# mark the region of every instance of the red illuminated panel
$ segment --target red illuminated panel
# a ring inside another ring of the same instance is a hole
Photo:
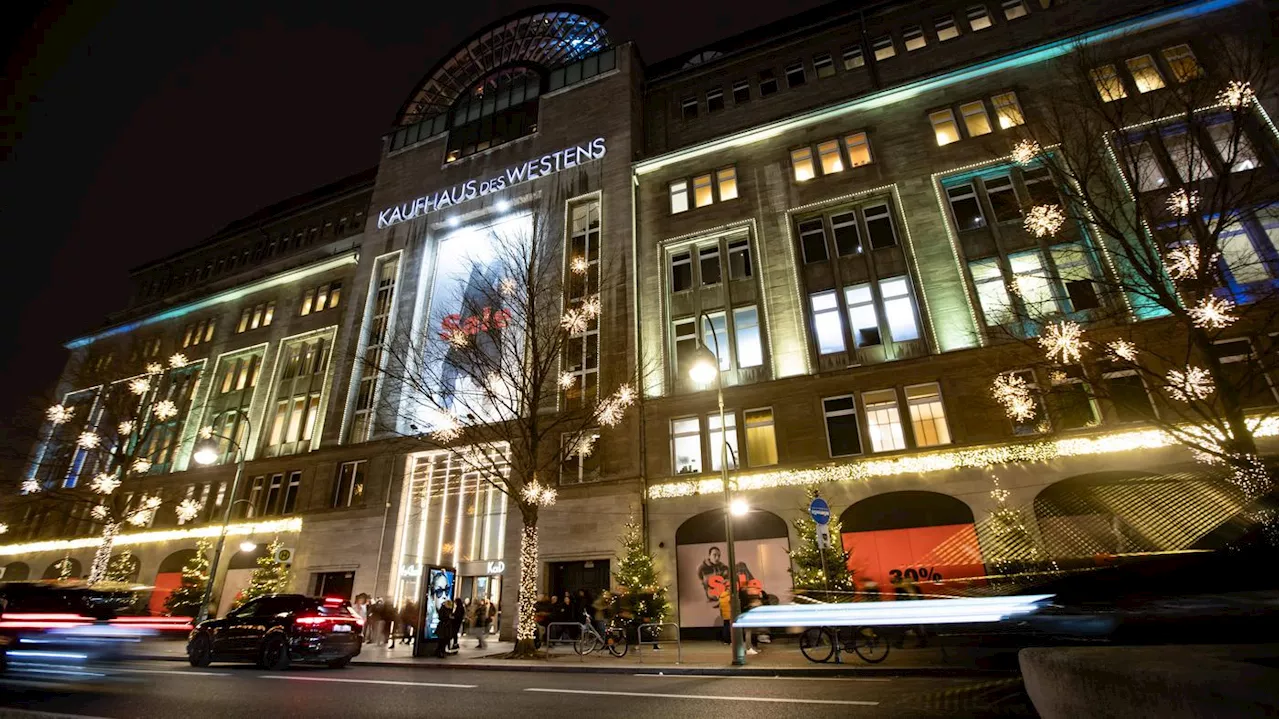
[[[859,584],[866,577],[878,582],[882,594],[893,595],[895,578],[902,582],[917,577],[913,582],[923,593],[947,593],[946,585],[931,581],[936,578],[947,580],[983,576],[985,571],[973,523],[953,525],[842,533],[842,544],[850,554],[849,567]]]
[[[148,603],[148,613],[158,616],[166,612],[165,602],[172,591],[181,585],[182,572],[167,572],[157,574],[154,584],[154,590]]]

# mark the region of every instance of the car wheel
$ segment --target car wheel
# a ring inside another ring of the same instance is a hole
[[[199,634],[189,642],[187,649],[189,664],[194,667],[207,667],[211,662],[211,643],[209,637],[204,634]]]
[[[269,636],[264,644],[260,664],[263,668],[276,671],[282,671],[288,668],[291,662],[286,641],[279,635]]]
[[[327,663],[327,666],[332,669],[340,669],[346,667],[350,661],[352,657],[343,657],[343,658],[332,660]]]

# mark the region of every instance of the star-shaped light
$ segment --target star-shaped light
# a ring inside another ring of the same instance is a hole
[[[626,409],[634,402],[635,396],[634,390],[628,385],[622,385],[614,394],[600,402],[597,408],[596,415],[600,424],[611,427],[621,421]]]
[[[526,502],[540,506],[549,506],[555,503],[557,495],[556,489],[542,485],[536,478],[533,481],[525,485],[522,491],[522,496]]]
[[[499,282],[499,291],[504,296],[511,296],[515,294],[519,286],[514,278],[506,277]]]
[[[147,473],[152,468],[152,462],[146,458],[137,458],[133,463],[131,468],[134,473],[141,474]]]
[[[447,340],[451,346],[460,349],[467,347],[470,341],[468,336],[463,330],[454,330],[449,333]]]
[[[22,482],[20,489],[23,494],[31,494],[39,492],[43,489],[41,485],[35,478],[28,478]]]
[[[178,413],[178,409],[175,403],[170,400],[162,400],[154,405],[152,410],[157,419],[161,421],[166,421],[174,416]]]
[[[103,520],[107,518],[109,511],[107,507],[101,503],[92,508],[90,513],[93,518],[97,520]]]
[[[593,295],[582,303],[581,310],[589,319],[593,319],[599,316],[601,311],[601,303],[598,295]]]
[[[1107,348],[1108,353],[1113,359],[1133,363],[1137,363],[1137,348],[1135,344],[1126,340],[1120,339],[1108,343]]]
[[[110,495],[120,486],[121,480],[113,474],[104,472],[95,475],[91,481],[91,488],[94,492],[105,495]]]
[[[132,513],[127,520],[130,524],[140,527],[147,525],[150,522],[154,512],[146,510],[143,510]]]
[[[144,496],[141,501],[141,504],[148,509],[155,509],[159,507],[162,502],[161,498],[157,495],[151,496]]]
[[[174,369],[178,369],[184,367],[189,364],[189,360],[183,353],[176,353],[169,358],[169,366]]]
[[[1014,145],[1012,149],[1012,159],[1017,163],[1021,165],[1025,165],[1031,162],[1040,154],[1041,148],[1034,140],[1028,139],[1023,139]]]
[[[1079,324],[1068,321],[1063,321],[1048,325],[1038,341],[1049,359],[1065,364],[1080,362],[1082,350],[1089,345],[1083,339],[1083,332]]]
[[[7,524],[3,523],[0,523],[0,534],[5,534],[7,533],[9,528]]]
[[[1052,235],[1060,229],[1066,220],[1061,208],[1057,205],[1044,204],[1032,207],[1028,212],[1024,220],[1024,228],[1036,237],[1043,237]]]
[[[184,523],[193,519],[201,512],[202,505],[194,499],[188,498],[181,501],[175,508],[175,512],[180,523]]]
[[[575,374],[568,372],[562,372],[558,379],[558,385],[563,391],[571,388],[577,383],[577,377]]]
[[[133,433],[135,426],[133,420],[126,420],[119,423],[117,428],[119,433],[123,438]]]
[[[213,436],[213,426],[205,426],[200,428],[198,432],[199,438],[204,439],[211,439]]]
[[[584,256],[577,256],[572,259],[570,263],[570,269],[574,274],[585,275],[589,268],[589,262]]]
[[[158,375],[164,373],[164,367],[159,363],[154,362],[146,364],[145,368],[145,373],[153,375]]]
[[[84,431],[77,437],[77,444],[80,448],[87,449],[96,449],[101,443],[101,437],[93,431]]]
[[[1166,376],[1167,385],[1165,390],[1173,399],[1184,402],[1207,399],[1215,390],[1213,381],[1209,372],[1202,368],[1188,365],[1185,370],[1170,370]]]
[[[430,435],[434,440],[440,443],[448,443],[454,441],[460,437],[462,433],[462,425],[456,416],[446,412],[440,412],[436,418],[435,427],[431,430]]]
[[[1196,326],[1202,329],[1222,329],[1234,323],[1237,319],[1232,313],[1236,305],[1231,300],[1214,296],[1206,296],[1197,305],[1187,310],[1188,314]]]
[[[1184,280],[1198,277],[1201,265],[1201,258],[1199,246],[1191,241],[1170,249],[1166,258],[1166,268],[1171,278],[1175,280]],[[1221,253],[1216,253],[1208,259],[1208,264],[1214,264],[1219,258]]]
[[[1248,81],[1233,80],[1221,91],[1218,94],[1216,99],[1220,104],[1235,108],[1241,107],[1249,102],[1253,100],[1255,94]]]
[[[595,443],[598,438],[594,433],[584,432],[577,436],[571,446],[569,452],[570,456],[584,458],[590,456],[594,449]]]
[[[565,312],[561,319],[561,324],[562,328],[571,334],[575,335],[585,332],[588,326],[590,318],[584,310],[575,308]]]
[[[1198,192],[1194,190],[1189,191],[1184,188],[1180,188],[1169,195],[1167,200],[1166,207],[1172,215],[1179,217],[1184,217],[1188,215],[1198,207],[1200,202],[1200,197]]]
[[[1035,417],[1036,410],[1029,386],[1025,379],[1015,374],[1001,374],[996,377],[992,386],[992,395],[1004,408],[1007,416],[1019,422],[1029,421]]]
[[[141,396],[150,391],[151,385],[150,380],[144,377],[140,377],[130,381],[128,386],[130,391],[136,395]]]
[[[75,411],[75,407],[66,407],[61,404],[56,404],[46,410],[46,418],[54,425],[59,425],[64,424],[70,421]]]

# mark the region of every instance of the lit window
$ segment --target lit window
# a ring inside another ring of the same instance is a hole
[[[835,140],[830,140],[819,143],[818,148],[819,159],[822,169],[823,175],[837,173],[843,170],[843,164],[839,148],[839,143]]]
[[[911,341],[920,338],[910,283],[906,275],[893,278],[880,280],[879,287],[891,340],[895,342]]]
[[[713,200],[712,185],[712,176],[709,174],[693,178],[693,192],[696,207],[703,207],[712,204]]]
[[[822,53],[814,56],[813,63],[817,77],[820,78],[828,78],[834,76],[835,72],[835,68],[832,56],[828,53]]]
[[[828,260],[828,256],[822,220],[818,218],[805,221],[798,224],[802,252],[805,264]]]
[[[853,455],[861,453],[861,443],[854,399],[852,395],[841,396],[823,399],[824,418],[827,434],[830,456],[835,457]]]
[[[716,353],[719,367],[723,371],[729,370],[731,366],[729,340],[727,332],[726,317],[723,311],[705,313],[702,324],[703,342],[704,346]]]
[[[969,7],[966,11],[966,15],[971,31],[978,31],[992,27],[992,22],[986,5],[975,5]]]
[[[1026,308],[1028,315],[1032,318],[1036,319],[1058,313],[1051,283],[1039,250],[1031,250],[1009,255],[1008,260],[1018,294]]]
[[[939,41],[942,42],[958,37],[960,32],[953,16],[947,15],[935,19],[935,30]]]
[[[733,100],[736,106],[750,101],[750,82],[744,78],[734,82],[732,89]]]
[[[991,97],[1000,128],[1005,129],[1024,124],[1024,116],[1015,93],[1007,92]]]
[[[736,414],[727,411],[724,417],[726,428],[722,438],[719,413],[708,414],[708,448],[710,449],[711,467],[712,471],[720,471],[722,467],[722,457],[727,456],[728,469],[737,469],[738,464],[737,459],[739,451],[736,428]]]
[[[243,333],[248,329],[248,325],[252,312],[251,308],[245,308],[242,312],[240,319],[237,325],[236,333]]]
[[[814,332],[818,343],[819,354],[829,354],[845,351],[845,345],[842,324],[836,294],[833,290],[811,294]]]
[[[1136,172],[1136,182],[1139,193],[1162,188],[1167,185],[1167,180],[1159,164],[1150,143],[1143,141],[1136,145],[1133,150],[1134,171]]]
[[[811,149],[807,147],[798,149],[792,151],[791,156],[795,181],[806,181],[814,177],[815,173]]]
[[[886,35],[873,41],[872,45],[874,57],[878,60],[885,60],[893,57],[897,53],[894,46],[892,36]]]
[[[696,97],[688,97],[682,100],[681,107],[682,118],[687,121],[697,118],[698,113],[698,101]]]
[[[706,97],[708,113],[713,113],[724,109],[725,105],[723,91],[721,88],[716,88],[706,92]]]
[[[1002,325],[1011,318],[1011,304],[1001,267],[997,258],[971,261],[969,265],[980,306],[988,326]]]
[[[1221,261],[1232,280],[1238,284],[1248,284],[1256,282],[1270,281],[1272,278],[1267,265],[1262,258],[1249,234],[1243,224],[1237,221],[1221,229],[1218,240],[1218,247],[1222,257]],[[1273,208],[1269,217],[1260,217],[1264,225],[1268,225],[1272,233],[1275,228],[1275,217]]]
[[[1203,72],[1189,45],[1182,44],[1167,48],[1162,51],[1165,60],[1172,72],[1175,79],[1180,83],[1184,83],[1201,76]]]
[[[903,33],[904,46],[908,52],[917,50],[926,47],[927,43],[922,27],[918,25],[913,25],[904,28]]]
[[[862,396],[867,424],[867,429],[873,453],[906,449],[905,440],[901,422],[896,391],[891,389],[865,392]]]
[[[777,92],[778,88],[777,80],[772,70],[762,70],[758,76],[758,91],[761,97],[766,97]]]
[[[1028,13],[1027,8],[1023,0],[1003,0],[1002,7],[1006,20],[1012,20],[1026,16]]]
[[[1080,370],[1076,367],[1068,367],[1061,371],[1055,373],[1052,382],[1054,386],[1050,396],[1055,422],[1060,429],[1078,429],[1096,425],[1098,421],[1098,415],[1091,388],[1080,375]]]
[[[744,410],[744,422],[746,430],[747,458],[747,466],[752,467],[771,466],[777,464],[778,460],[774,420],[771,408]]]
[[[804,85],[806,80],[803,62],[796,62],[786,67],[784,71],[787,82],[788,88],[794,88]]]
[[[917,447],[928,447],[949,444],[951,440],[945,416],[945,408],[942,400],[938,383],[927,383],[904,387],[914,436]]]
[[[969,136],[974,137],[988,134],[993,130],[983,101],[975,101],[960,105],[960,110]]]
[[[752,266],[749,243],[746,239],[730,242],[728,248],[729,258],[730,279],[737,280],[750,278],[752,274]]]
[[[1197,181],[1210,177],[1213,173],[1205,155],[1198,144],[1194,142],[1185,127],[1168,130],[1165,139],[1165,145],[1173,165],[1183,182]]]
[[[1127,93],[1117,72],[1113,65],[1107,64],[1091,70],[1090,74],[1100,96],[1105,102],[1109,102],[1127,97]]]
[[[670,183],[669,188],[670,202],[671,212],[674,214],[684,212],[689,209],[687,188],[687,180],[678,180]]]
[[[275,300],[266,303],[264,310],[262,322],[262,326],[268,326],[272,323],[274,312]],[[336,306],[338,298],[338,288],[341,286],[336,284],[330,296],[330,307]]]
[[[689,371],[698,352],[698,343],[695,322],[692,318],[673,321],[672,339],[674,347],[673,357],[675,362],[676,383],[690,382]]]
[[[992,208],[995,222],[1005,222],[1015,220],[1021,220],[1023,216],[1022,209],[1015,193],[1011,175],[1006,174],[987,178],[984,183],[988,198]]]
[[[1105,381],[1108,396],[1115,413],[1115,420],[1122,423],[1143,421],[1155,418],[1154,408],[1142,377],[1134,369],[1105,373],[1103,377]]]
[[[673,460],[674,474],[696,474],[702,471],[701,437],[698,417],[672,420],[671,425]]]
[[[739,368],[757,367],[763,364],[762,348],[760,335],[758,311],[755,306],[735,308],[733,312],[735,340],[736,344],[737,364]]]
[[[838,255],[843,256],[849,256],[858,254],[862,252],[862,247],[856,214],[851,211],[833,215],[830,217],[833,238],[834,238]]]
[[[312,312],[315,298],[315,289],[314,288],[307,290],[304,294],[300,314],[302,316],[306,316]]]
[[[1140,94],[1163,88],[1165,83],[1156,66],[1153,58],[1150,54],[1128,59],[1126,63]]]
[[[887,203],[880,204],[863,207],[863,218],[866,224],[870,244],[873,249],[881,249],[897,245],[896,232],[890,214],[890,209]]]
[[[842,58],[845,70],[852,70],[864,66],[865,62],[861,45],[854,45],[845,48],[842,53]]]
[[[738,188],[736,178],[736,168],[733,166],[719,169],[716,174],[718,192],[720,201],[724,201],[734,199],[738,197]]]
[[[681,292],[690,289],[693,281],[691,256],[688,251],[672,254],[671,261],[672,292]]]
[[[702,286],[720,284],[722,272],[719,257],[719,244],[700,248],[698,252],[699,258],[699,268]]]
[[[1259,164],[1255,149],[1245,133],[1229,118],[1224,117],[1207,125],[1206,129],[1224,165],[1228,166],[1232,173],[1256,168]]]
[[[1097,308],[1101,306],[1096,286],[1097,274],[1089,251],[1083,245],[1071,243],[1050,247],[1050,254],[1057,271],[1057,275],[1063,284],[1066,298],[1070,305],[1070,311],[1079,311]]]
[[[872,163],[872,158],[867,133],[863,132],[858,132],[846,136],[844,139],[845,148],[848,155],[851,167],[857,167]]]
[[[958,128],[953,113],[949,108],[930,113],[929,117],[935,132],[935,136],[938,146],[944,146],[956,142],[960,139]]]
[[[855,346],[860,347],[881,345],[881,338],[878,320],[870,284],[861,284],[845,288],[845,298],[850,321],[850,327]]]

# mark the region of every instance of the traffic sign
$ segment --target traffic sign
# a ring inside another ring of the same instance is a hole
[[[831,545],[830,528],[829,524],[819,524],[816,528],[816,543],[820,549],[826,549]]]
[[[815,523],[821,525],[825,525],[829,522],[830,516],[830,508],[826,501],[820,497],[815,497],[809,506],[809,512]]]

